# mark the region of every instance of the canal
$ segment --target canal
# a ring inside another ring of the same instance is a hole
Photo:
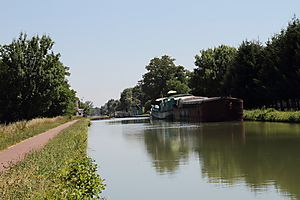
[[[200,123],[152,121],[148,118],[125,118],[120,119],[93,121],[88,133],[89,156],[96,160],[100,167],[98,171],[101,177],[105,179],[106,189],[101,196],[114,200],[180,200],[184,199],[193,200],[205,200],[228,199],[232,200],[269,199],[300,199],[300,124],[252,122],[234,122]]]

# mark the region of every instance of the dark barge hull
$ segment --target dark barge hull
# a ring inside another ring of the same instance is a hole
[[[243,101],[240,99],[228,97],[214,97],[212,98],[208,98],[200,100],[187,100],[179,101],[178,105],[173,108],[173,119],[176,121],[187,121],[204,122],[227,121],[243,121]]]

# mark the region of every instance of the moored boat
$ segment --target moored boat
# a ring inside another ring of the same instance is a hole
[[[173,112],[173,119],[181,121],[197,121],[201,122],[224,121],[243,121],[243,101],[240,99],[229,97],[211,97],[213,98],[197,99],[198,98],[183,99],[179,100],[178,105],[174,107]]]
[[[156,100],[156,104],[152,106],[151,110],[150,115],[153,119],[160,119],[169,120],[173,120],[173,109],[176,104],[177,104],[179,99],[184,99],[190,97],[192,97],[192,95],[188,94],[180,94],[178,95],[172,95],[168,97],[164,97],[157,99]]]
[[[210,97],[212,98],[195,96],[187,94],[178,94],[167,97],[158,99],[155,101],[160,103],[152,107],[151,111],[150,116],[155,119],[160,119],[180,121],[196,121],[201,122],[224,121],[243,121],[243,101],[240,99],[229,97]]]

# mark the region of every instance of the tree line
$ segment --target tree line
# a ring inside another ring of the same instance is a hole
[[[147,71],[134,87],[125,89],[121,92],[120,99],[111,99],[99,109],[102,115],[117,110],[129,111],[132,104],[140,104],[149,110],[152,103],[158,98],[166,95],[169,90],[174,90],[180,93],[189,93],[195,95],[211,97],[214,96],[231,96],[243,99],[244,103],[244,107],[248,109],[266,107],[272,107],[278,109],[299,109],[300,83],[300,22],[298,18],[294,17],[288,24],[286,29],[282,29],[279,33],[275,34],[264,44],[259,41],[253,40],[249,41],[247,40],[243,41],[237,48],[224,45],[200,51],[200,54],[195,56],[195,69],[191,72],[181,66],[176,66],[174,62],[176,60],[167,55],[163,55],[160,59],[156,57],[150,60],[149,64],[145,67]]]
[[[61,54],[55,54],[52,50],[54,43],[50,37],[45,35],[41,37],[37,36],[30,38],[24,33],[20,33],[19,37],[13,40],[11,44],[5,45],[0,45],[0,123],[7,123],[22,120],[27,120],[38,117],[52,117],[60,115],[71,115],[75,113],[75,104],[78,99],[74,90],[70,89],[70,85],[66,77],[70,75],[68,67],[64,66],[60,59]]]

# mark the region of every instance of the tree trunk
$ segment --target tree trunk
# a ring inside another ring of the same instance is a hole
[[[282,100],[279,100],[280,106],[280,111],[283,111],[284,110],[283,105],[283,104]]]
[[[291,101],[292,109],[295,110],[296,109],[295,100],[296,99],[291,99]]]

